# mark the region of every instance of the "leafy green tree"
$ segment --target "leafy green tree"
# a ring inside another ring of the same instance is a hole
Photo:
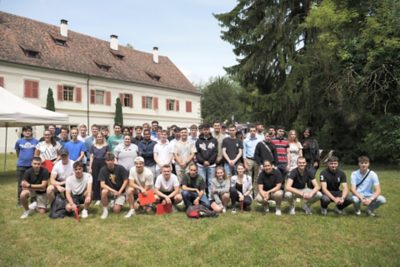
[[[48,110],[55,111],[55,106],[53,94],[53,90],[50,88],[48,88],[47,98],[46,103],[46,109]]]
[[[121,102],[119,96],[117,99],[116,97],[115,110],[114,123],[117,124],[123,125],[123,118],[122,107]]]

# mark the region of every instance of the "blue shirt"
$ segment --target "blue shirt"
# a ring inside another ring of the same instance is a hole
[[[377,174],[373,171],[371,171],[368,176],[363,182],[363,183],[358,186],[357,191],[358,192],[365,197],[369,197],[373,195],[373,187],[379,185],[379,180]],[[351,185],[355,186],[361,182],[364,177],[365,176],[361,174],[360,170],[357,170],[352,173],[351,178]],[[368,173],[368,169],[366,173]]]
[[[87,152],[85,144],[81,141],[78,140],[75,142],[71,140],[64,145],[64,149],[66,149],[69,153],[69,158],[74,161],[76,161],[79,157],[82,151],[83,152]]]
[[[244,140],[243,145],[243,158],[247,158],[254,159],[254,154],[256,146],[262,139],[258,138],[257,136],[253,138],[251,138],[250,136]]]
[[[145,161],[145,166],[154,166],[156,163],[154,159],[154,148],[157,143],[156,142],[152,140],[147,141],[145,140],[141,140],[138,145],[139,149],[139,155],[143,157]]]
[[[20,138],[16,143],[15,145],[15,149],[19,155],[17,163],[18,168],[19,167],[28,167],[32,165],[32,159],[34,155],[35,148],[38,143],[38,140],[34,138],[28,139],[24,138]]]

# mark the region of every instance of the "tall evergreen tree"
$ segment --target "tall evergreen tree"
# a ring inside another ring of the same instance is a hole
[[[53,90],[50,88],[48,88],[47,98],[46,103],[46,109],[48,110],[55,111],[55,106],[53,94]]]
[[[119,96],[117,99],[116,97],[115,109],[115,113],[114,122],[115,124],[119,124],[123,125],[123,118],[122,107],[121,102]]]

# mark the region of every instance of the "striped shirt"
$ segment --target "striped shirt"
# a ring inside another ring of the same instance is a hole
[[[287,139],[285,138],[279,138],[277,137],[272,139],[271,143],[275,145],[276,149],[277,155],[278,164],[286,164],[288,163],[287,154],[287,150],[289,147],[289,143]]]

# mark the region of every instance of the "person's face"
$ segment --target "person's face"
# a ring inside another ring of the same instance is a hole
[[[250,134],[250,135],[253,139],[256,135],[256,131],[257,133],[256,128],[250,128],[250,132],[249,130]]]
[[[271,173],[273,169],[272,164],[269,162],[265,162],[263,165],[263,170],[267,173]]]
[[[188,132],[185,128],[185,130],[181,130],[180,133],[180,138],[184,141],[186,141],[188,137]]]
[[[271,136],[275,136],[276,132],[274,128],[269,128],[268,132]]]
[[[104,136],[100,134],[99,133],[96,137],[97,143],[102,144],[104,141]]]
[[[298,169],[303,171],[304,169],[305,171],[306,165],[306,160],[302,158],[297,160],[297,165]]]
[[[60,134],[61,138],[61,139],[66,140],[68,139],[68,131],[64,129],[62,129]]]
[[[61,158],[62,164],[64,165],[68,164],[69,158],[69,156],[67,155],[62,155]]]
[[[74,173],[76,177],[77,178],[79,179],[83,177],[83,168],[79,166],[75,168],[74,169]]]
[[[282,129],[278,129],[277,134],[279,137],[283,137],[285,133],[286,132]]]
[[[221,131],[224,135],[226,131],[226,128],[225,127],[221,127]]]
[[[141,136],[142,134],[142,129],[140,128],[138,128],[134,131],[136,132],[136,136]]]
[[[157,131],[158,127],[158,123],[152,123],[152,131]]]
[[[32,130],[28,129],[28,130],[23,131],[23,135],[25,138],[29,138],[32,137]]]
[[[221,168],[220,168],[216,170],[216,177],[219,179],[223,179],[224,175],[224,170]]]
[[[304,137],[307,138],[310,136],[310,131],[309,130],[305,130],[303,134]]]
[[[296,132],[292,131],[290,131],[288,138],[289,136],[289,140],[294,141],[296,138]]]
[[[236,131],[237,133],[236,128],[232,127],[230,128],[229,129],[229,134],[231,138],[235,138],[236,136]]]
[[[125,146],[127,146],[131,144],[131,139],[129,135],[125,135],[124,138],[124,142]]]
[[[167,139],[167,134],[165,132],[161,132],[161,136],[159,137],[161,137],[161,141],[166,141]]]
[[[103,128],[102,133],[104,136],[108,136],[109,134],[109,130],[108,129],[104,129]]]
[[[148,130],[143,132],[145,133],[143,135],[145,140],[148,141],[151,139],[151,136],[149,131]]]
[[[70,132],[72,140],[76,140],[78,135],[78,131],[76,129],[72,129],[74,130],[70,130],[72,131]]]
[[[163,167],[162,173],[164,178],[168,181],[170,179],[171,173],[171,168],[169,168]]]
[[[191,166],[189,169],[189,174],[192,178],[193,177],[197,176],[197,170],[196,166]]]
[[[55,127],[53,125],[49,125],[51,126],[48,126],[48,130],[50,131],[53,136],[55,132]]]
[[[370,164],[369,161],[364,161],[359,163],[359,167],[361,171],[366,171],[368,169]]]
[[[87,127],[86,126],[82,126],[79,130],[80,130],[80,135],[82,136],[86,136],[87,134]]]
[[[143,129],[143,130],[150,129],[150,125],[147,123],[145,123],[142,125]]]
[[[35,172],[39,172],[41,165],[41,161],[37,160],[33,160],[32,163],[32,167],[34,171]]]
[[[125,128],[123,131],[123,135],[130,135],[130,132],[128,128]]]
[[[91,128],[92,134],[95,138],[98,134],[99,132],[99,129],[96,127],[93,127]]]
[[[120,135],[121,134],[121,130],[122,131],[120,126],[115,126],[114,129],[114,134],[116,135]]]
[[[237,172],[239,175],[243,175],[245,170],[243,166],[241,165],[240,164],[237,168]]]
[[[213,128],[214,128],[214,132],[218,134],[221,132],[221,127],[220,123],[214,123]]]
[[[203,128],[203,131],[202,129],[204,136],[209,136],[210,134],[210,128]]]
[[[197,135],[197,129],[195,128],[191,128],[190,130],[191,136],[196,137]]]
[[[163,130],[159,129],[157,131],[157,138],[160,139],[161,139],[162,131]]]
[[[176,131],[174,135],[175,139],[179,140],[181,137],[181,133],[179,130],[177,133]]]
[[[258,133],[262,133],[264,130],[264,125],[260,124],[258,125],[257,126],[257,131]]]
[[[135,165],[137,173],[143,173],[144,169],[144,163],[140,161],[139,162],[135,162]]]
[[[266,133],[264,137],[265,141],[270,142],[271,141],[271,137],[269,133]]]
[[[332,172],[336,172],[336,171],[338,167],[338,162],[336,161],[332,161],[328,163],[328,167]]]
[[[114,167],[115,165],[114,160],[106,160],[106,165],[108,169],[112,171],[113,169],[114,171]]]
[[[44,133],[44,139],[46,142],[50,142],[52,135],[50,131],[48,130],[47,129]]]

